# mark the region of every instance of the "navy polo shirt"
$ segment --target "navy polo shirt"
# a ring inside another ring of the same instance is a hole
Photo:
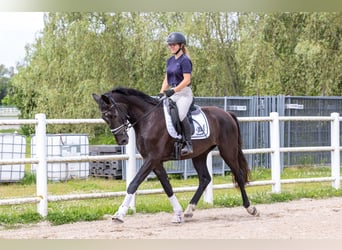
[[[167,61],[166,68],[167,76],[167,80],[170,86],[173,87],[177,86],[184,78],[182,73],[192,73],[192,63],[190,59],[186,54],[183,54],[177,59],[173,56],[168,59]]]

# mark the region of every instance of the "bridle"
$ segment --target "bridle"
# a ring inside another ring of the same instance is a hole
[[[130,124],[128,119],[130,118],[126,113],[122,111],[113,98],[114,97],[108,96],[107,96],[109,99],[111,103],[111,105],[107,110],[100,112],[104,115],[107,113],[109,113],[111,109],[115,108],[116,109],[118,113],[120,118],[121,118],[122,124],[116,128],[110,129],[111,133],[114,135],[122,134],[126,134],[129,128],[133,126],[133,125]]]
[[[107,96],[109,99],[111,103],[111,106],[106,110],[100,112],[103,114],[109,113],[111,109],[115,108],[118,112],[122,122],[122,124],[116,128],[110,130],[113,135],[123,134],[127,134],[128,129],[135,126],[136,124],[145,118],[156,109],[159,105],[166,97],[161,97],[158,103],[158,104],[146,113],[133,123],[131,124],[129,121],[130,116],[123,111],[122,110],[117,104],[112,96]]]

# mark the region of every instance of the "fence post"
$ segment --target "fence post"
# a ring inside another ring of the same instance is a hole
[[[331,122],[331,145],[333,149],[331,153],[331,174],[334,179],[335,177],[335,179],[332,183],[332,187],[336,189],[340,189],[340,118],[339,113],[333,112],[335,113],[331,113],[331,116],[333,120]]]
[[[133,128],[131,127],[128,131],[129,141],[127,145],[126,146],[126,152],[128,156],[128,158],[126,166],[126,190],[133,179],[135,176],[137,171],[136,164],[136,145],[135,132]],[[132,200],[131,200],[129,208],[136,212],[136,194],[134,194]]]
[[[48,212],[47,188],[47,149],[46,126],[46,118],[45,114],[35,114],[35,118],[38,122],[35,128],[36,142],[36,149],[38,161],[38,166],[36,170],[36,190],[37,196],[41,198],[40,202],[37,205],[37,211],[41,216],[46,217]]]
[[[209,174],[210,174],[211,180],[206,189],[205,188],[204,198],[204,202],[206,202],[210,204],[213,204],[213,173],[212,160],[213,156],[212,155],[212,150],[207,156],[207,166]]]
[[[280,193],[281,191],[281,185],[280,178],[281,170],[280,172],[281,167],[280,160],[280,137],[279,120],[279,116],[277,112],[272,112],[271,111],[270,116],[272,120],[270,123],[270,145],[273,152],[271,155],[271,170],[272,180],[275,182],[272,186],[272,192],[275,193]]]

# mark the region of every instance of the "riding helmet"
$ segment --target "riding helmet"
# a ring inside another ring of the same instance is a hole
[[[186,39],[184,35],[182,33],[178,32],[174,32],[170,34],[167,38],[167,42],[168,44],[175,43],[182,44],[186,45]]]

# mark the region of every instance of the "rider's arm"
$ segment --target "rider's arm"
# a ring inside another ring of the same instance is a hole
[[[175,92],[181,91],[182,89],[190,84],[191,80],[191,73],[184,73],[183,75],[184,79],[175,87],[173,88]]]
[[[165,93],[163,92],[169,88],[169,87],[167,79],[167,75],[165,73],[165,78],[164,78],[160,92],[161,93]]]

